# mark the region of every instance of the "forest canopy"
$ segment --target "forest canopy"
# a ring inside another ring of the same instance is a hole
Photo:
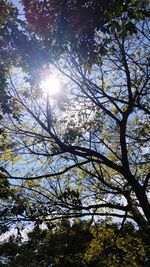
[[[0,122],[0,200],[1,204],[0,211],[1,233],[5,233],[13,227],[22,229],[31,223],[35,228],[43,223],[50,227],[51,223],[65,219],[80,218],[95,221],[104,221],[118,222],[122,230],[126,222],[131,222],[147,237],[150,233],[150,212],[149,195],[150,161],[149,154],[150,128],[149,119],[150,111],[149,107],[150,99],[149,81],[150,55],[149,35],[150,31],[149,22],[149,1],[126,0],[106,1],[71,0],[59,1],[48,0],[44,1],[22,1],[23,14],[19,14],[19,9],[9,1],[0,0]]]

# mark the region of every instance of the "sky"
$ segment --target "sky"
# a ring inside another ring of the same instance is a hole
[[[23,19],[24,17],[24,15],[21,15],[24,13],[22,5],[19,0],[12,0],[12,2],[18,9],[19,10],[19,14],[21,14],[20,19]]]
[[[11,0],[11,1],[14,5],[15,6],[18,8],[19,12],[20,15],[21,13],[21,15],[20,20],[22,17],[22,20],[24,16],[22,14],[24,14],[23,7],[21,3],[21,1],[17,0]]]

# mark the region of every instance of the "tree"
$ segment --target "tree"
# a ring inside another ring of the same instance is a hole
[[[30,6],[28,2],[24,0],[27,22],[16,22],[21,26],[15,29],[11,26],[11,38],[9,42],[10,49],[14,48],[20,60],[15,71],[9,74],[9,85],[7,89],[7,93],[13,103],[18,115],[15,117],[6,112],[2,121],[2,125],[13,146],[5,151],[2,158],[2,174],[12,181],[11,186],[17,188],[17,196],[19,201],[9,215],[4,218],[3,222],[33,221],[37,223],[63,218],[67,218],[87,216],[107,216],[125,219],[134,220],[147,234],[150,226],[150,207],[148,199],[149,181],[150,174],[148,170],[149,162],[148,156],[149,128],[148,120],[149,112],[148,102],[149,96],[149,47],[147,2],[142,0],[140,5],[135,1],[125,1],[123,6],[120,0],[119,8],[115,9],[115,1],[112,2],[114,14],[109,6],[108,15],[104,16],[102,21],[92,21],[95,14],[105,7],[97,2],[91,1],[91,6],[86,5],[90,2],[84,1],[81,6],[77,3],[71,2],[77,11],[77,17],[63,15],[68,21],[63,25],[64,39],[56,42],[55,38],[60,29],[56,27],[54,37],[49,29],[49,24],[44,32],[45,22],[43,15],[47,16],[50,6],[54,4],[49,2],[46,12],[43,1],[37,6],[31,20]],[[70,20],[76,23],[81,10],[90,11],[89,20],[94,22],[90,25],[91,40],[87,27],[83,27],[82,37],[84,42],[80,42],[79,28],[75,34],[78,41],[66,34]],[[62,90],[58,96],[45,95],[39,83],[50,73],[60,78]],[[60,6],[59,2],[58,6],[53,8],[54,15]],[[39,33],[36,26],[40,23],[42,29]],[[43,58],[37,66],[37,59]],[[72,9],[71,3],[67,8]],[[6,155],[11,152],[9,159]],[[66,8],[61,10],[62,15]],[[41,20],[41,7],[43,7]],[[51,55],[52,51],[57,52]],[[32,1],[33,6],[36,1]],[[52,16],[50,12],[48,18]],[[59,50],[55,46],[59,45]]]
[[[95,31],[103,30],[109,29],[112,24],[112,20],[117,17],[126,12],[126,16],[130,19],[139,19],[143,16],[148,15],[145,5],[147,1],[141,1],[137,5],[137,1],[133,1],[129,0],[125,1],[118,0],[112,1],[108,0],[106,5],[106,2],[102,0],[99,1],[95,0],[90,1],[86,0],[78,1],[71,0],[73,1],[64,0],[66,1],[33,1],[23,0],[26,19],[35,32],[43,38],[44,43],[49,50],[50,51],[55,54],[55,58],[62,53],[68,48],[68,44],[77,53],[79,58],[83,57],[85,59],[91,62],[95,59],[96,55],[97,46],[95,38]],[[130,23],[126,25],[129,31],[134,29],[134,25],[131,21]]]
[[[89,247],[88,247],[84,257],[85,257],[90,266],[114,266],[116,267],[121,265],[124,266],[147,266],[149,263],[149,255],[148,246],[145,244],[140,235],[134,228],[132,224],[124,224],[124,226],[121,232],[116,225],[98,225],[98,228],[93,230],[93,238],[91,242]]]
[[[106,267],[115,266],[135,266],[135,267],[144,266],[149,263],[149,248],[140,235],[139,231],[135,230],[133,225],[130,223],[124,225],[123,230],[120,232],[118,225],[105,222],[103,223],[98,223],[95,225],[91,225],[91,221],[84,221],[76,220],[70,224],[69,220],[63,220],[58,223],[52,225],[48,228],[42,229],[36,226],[32,231],[28,232],[28,240],[21,242],[16,237],[12,237],[0,247],[0,255],[4,262],[4,256],[7,267],[20,266],[24,267],[27,266],[31,267],[38,266],[42,266],[49,267],[47,266],[60,267],[66,266],[82,267],[93,266],[91,267],[100,266],[108,266]],[[5,266],[3,261],[3,266]]]

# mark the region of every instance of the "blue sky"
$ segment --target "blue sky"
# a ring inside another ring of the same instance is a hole
[[[20,14],[23,14],[24,13],[22,4],[20,2],[22,1],[16,0],[11,0],[11,1],[18,9]]]

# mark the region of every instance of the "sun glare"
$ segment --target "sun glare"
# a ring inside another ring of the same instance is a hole
[[[60,83],[59,79],[52,76],[49,76],[49,77],[42,81],[41,80],[40,87],[42,90],[50,95],[55,95],[59,93],[60,89]]]

